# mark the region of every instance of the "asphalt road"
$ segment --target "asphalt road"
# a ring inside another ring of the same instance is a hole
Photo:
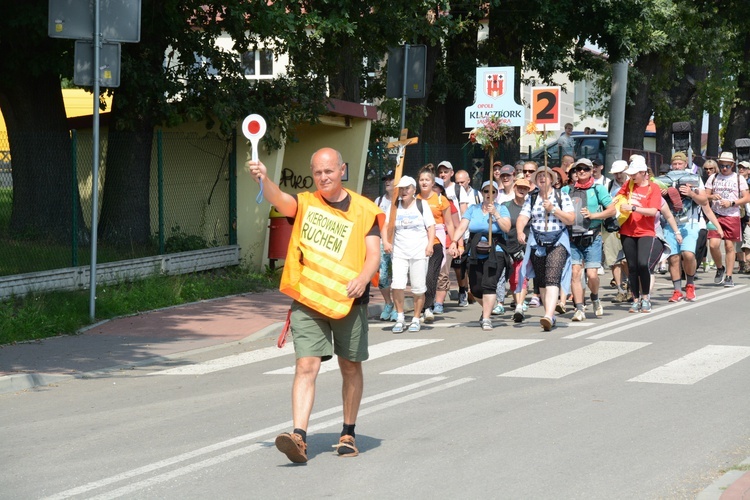
[[[698,303],[666,304],[669,284],[661,279],[652,314],[627,314],[627,307],[607,304],[605,317],[572,324],[566,314],[553,332],[543,333],[538,323],[542,309],[530,309],[527,322],[514,326],[508,313],[492,332],[481,332],[476,322],[480,309],[447,307],[444,315],[418,333],[391,334],[389,324],[374,322],[371,327],[371,360],[365,363],[365,396],[357,425],[358,458],[340,458],[331,451],[341,430],[340,378],[334,361],[323,365],[308,439],[310,462],[293,466],[272,444],[277,433],[290,430],[291,349],[277,350],[270,338],[199,353],[173,361],[64,382],[54,386],[0,396],[0,498],[140,498],[151,499],[234,498],[310,498],[355,496],[361,498],[693,498],[725,470],[750,455],[750,338],[746,324],[750,287],[700,287]]]

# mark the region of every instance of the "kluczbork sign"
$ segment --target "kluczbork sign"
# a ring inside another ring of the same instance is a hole
[[[476,68],[476,96],[474,104],[466,108],[465,115],[465,128],[475,128],[483,125],[483,121],[493,117],[499,119],[504,126],[524,126],[524,107],[516,103],[514,94],[515,68],[511,67],[482,67]]]

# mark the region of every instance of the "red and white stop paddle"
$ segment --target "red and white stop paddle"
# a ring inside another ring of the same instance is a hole
[[[250,114],[243,120],[242,127],[242,134],[250,141],[252,148],[252,154],[251,159],[254,163],[258,161],[258,145],[259,141],[264,135],[267,128],[265,119],[261,116],[257,114]],[[263,185],[261,179],[260,184],[260,191],[255,201],[259,204],[263,201]]]

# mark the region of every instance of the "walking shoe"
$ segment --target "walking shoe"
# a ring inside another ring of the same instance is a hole
[[[555,309],[556,313],[560,314],[564,314],[567,312],[566,305],[564,304],[560,301],[558,301],[558,302]]]
[[[584,321],[586,318],[585,312],[581,309],[576,309],[576,310],[573,316],[572,321],[579,322]]]
[[[650,301],[646,299],[642,299],[640,309],[642,313],[650,313],[652,309],[652,306]]]
[[[490,331],[494,328],[493,327],[491,319],[487,318],[481,320],[480,325],[483,331]]]
[[[394,309],[391,313],[389,320],[389,321],[394,322],[396,322],[398,319],[398,312]]]
[[[395,325],[393,326],[392,331],[394,333],[399,334],[403,332],[404,330],[404,323],[400,321],[397,321]]]
[[[685,297],[687,301],[691,302],[696,300],[695,287],[695,285],[691,283],[686,285],[686,297]]]
[[[285,454],[290,461],[294,463],[305,463],[308,461],[306,452],[307,446],[300,435],[295,433],[282,433],[276,437],[275,444],[278,450]]]
[[[426,308],[424,311],[424,319],[425,323],[432,323],[434,320],[434,315],[431,308]],[[411,332],[411,327],[410,330]]]
[[[672,295],[668,301],[669,302],[673,303],[680,302],[684,300],[684,297],[682,293],[678,290],[674,290]]]
[[[435,303],[432,309],[433,314],[443,314],[444,312],[444,308],[443,304]]]
[[[661,263],[660,262],[658,270],[659,274],[666,274],[668,270],[667,262],[665,261]]]
[[[529,303],[529,307],[539,307],[541,304],[539,297],[535,296],[534,296],[530,299]]]
[[[392,304],[386,304],[383,310],[380,315],[380,319],[381,321],[385,321],[389,320],[394,309],[394,304],[390,303]]]
[[[593,301],[593,307],[595,314],[596,317],[602,317],[604,313],[604,310],[600,299],[598,299]]]
[[[726,276],[724,281],[723,286],[727,288],[734,287],[735,285],[733,281],[733,279],[731,275],[727,276]]]
[[[460,307],[467,307],[468,305],[468,294],[465,290],[464,292],[459,292],[458,305]]]
[[[612,300],[612,302],[617,304],[624,303],[628,302],[628,295],[624,292],[618,292]]]
[[[638,300],[634,300],[628,312],[631,313],[639,313],[641,310],[641,302]]]
[[[520,305],[518,308],[517,306],[513,315],[513,320],[515,323],[519,323],[523,322],[524,318],[523,308]]]
[[[617,284],[614,278],[612,278],[610,282],[610,288],[615,289],[617,288]]]
[[[725,267],[717,267],[716,274],[714,279],[714,283],[716,284],[720,284],[724,283],[725,277]]]
[[[540,319],[540,324],[544,332],[545,331],[549,331],[555,326],[556,320],[554,317],[552,318],[545,316]]]
[[[409,332],[419,332],[421,328],[421,327],[420,323],[418,319],[413,319],[408,329]]]
[[[339,443],[332,446],[336,450],[339,456],[344,457],[354,457],[358,456],[359,452],[355,445],[355,438],[350,435],[345,435],[340,437]]]
[[[493,309],[491,312],[492,315],[501,315],[505,313],[505,310],[503,304],[497,304]]]

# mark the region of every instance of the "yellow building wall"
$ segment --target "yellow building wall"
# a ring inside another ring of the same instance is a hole
[[[314,191],[314,187],[310,173],[310,159],[313,153],[323,147],[331,147],[340,151],[345,162],[349,164],[349,175],[343,186],[353,191],[361,192],[365,171],[371,125],[371,121],[367,119],[350,118],[351,127],[347,128],[323,124],[311,125],[301,125],[294,131],[299,141],[287,143],[284,148],[269,155],[260,149],[259,158],[267,167],[269,177],[285,191],[292,194],[303,191]],[[270,204],[264,200],[260,205],[255,202],[260,189],[257,182],[250,177],[245,165],[250,156],[250,146],[247,140],[238,140],[237,169],[238,243],[241,248],[241,255],[250,265],[259,268],[268,262],[268,218],[271,208]],[[243,137],[238,127],[238,137]]]

